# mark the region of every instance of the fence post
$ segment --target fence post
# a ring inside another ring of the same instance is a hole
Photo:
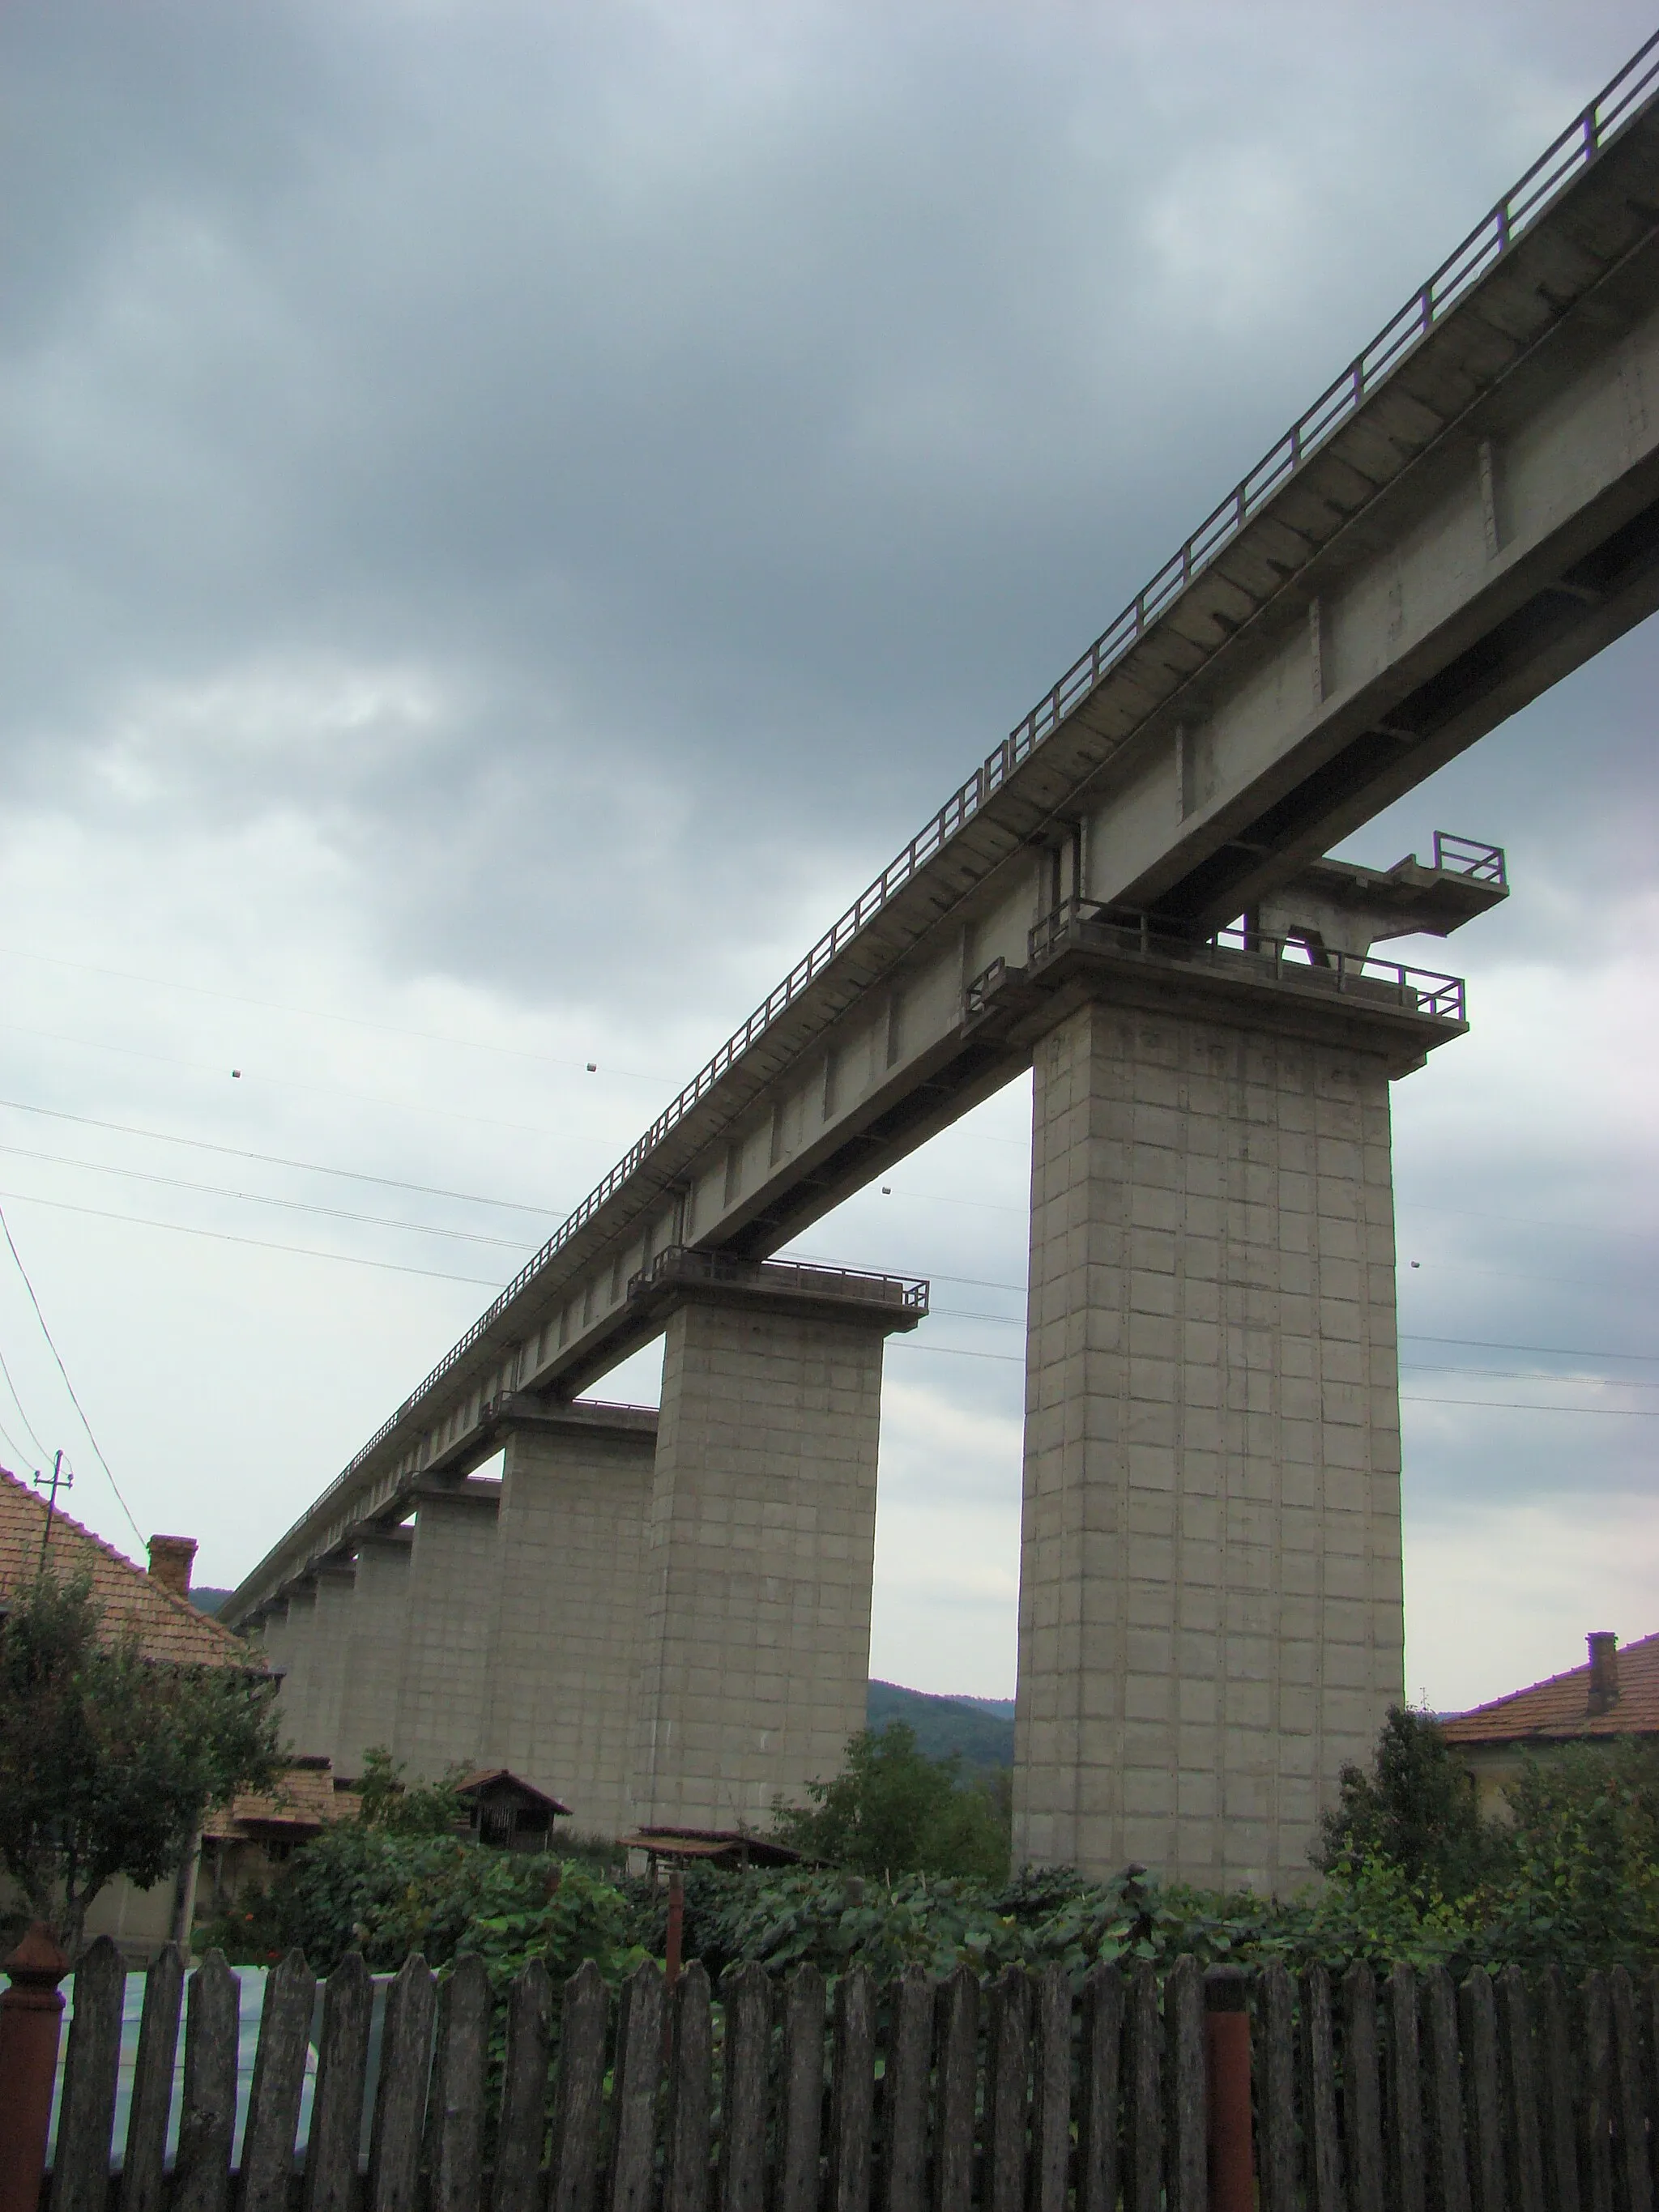
[[[1204,1976],[1209,2212],[1253,2212],[1255,2196],[1253,2177],[1249,2025],[1244,1972],[1237,1966],[1212,1966]]]
[[[82,1954],[75,1969],[75,2002],[64,2061],[51,2197],[52,2212],[102,2212],[106,2201],[114,2111],[116,2106],[125,1967],[113,1940],[101,1936]]]
[[[3,1965],[11,1985],[0,1997],[0,2212],[36,2212],[46,2160],[52,2087],[56,2072],[64,2000],[58,1985],[70,1965],[45,1923],[36,1920]]]

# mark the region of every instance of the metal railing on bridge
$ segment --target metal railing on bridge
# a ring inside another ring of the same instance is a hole
[[[1367,954],[1360,955],[1265,933],[1243,922],[1200,938],[1159,924],[1151,915],[1127,915],[1097,902],[1074,898],[1062,902],[1029,933],[1029,972],[1038,972],[1069,948],[1079,946],[1186,968],[1204,967],[1239,981],[1271,982],[1291,989],[1335,993],[1456,1024],[1465,1020],[1464,979]],[[964,993],[964,1015],[970,1021],[988,1012],[1008,973],[1006,961],[1000,958],[969,982]]]
[[[1638,50],[1373,338],[1220,502],[1043,697],[722,1045],[356,1455],[318,1503],[346,1485],[432,1388],[466,1356],[551,1258],[599,1211],[671,1132],[828,964],[865,930],[901,889],[975,817],[988,799],[1086,698],[1222,550],[1399,366],[1464,295],[1495,266],[1580,172],[1590,166],[1659,91],[1659,32]]]
[[[927,1280],[793,1261],[757,1261],[722,1252],[671,1245],[629,1279],[628,1293],[630,1299],[674,1283],[690,1282],[817,1298],[893,1305],[925,1318],[928,1310],[930,1286]]]

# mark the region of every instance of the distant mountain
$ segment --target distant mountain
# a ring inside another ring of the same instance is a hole
[[[210,1615],[216,1615],[224,1603],[233,1593],[230,1589],[222,1589],[210,1586],[196,1586],[188,1593],[190,1601],[198,1611]]]
[[[1016,1707],[1014,1699],[993,1699],[950,1693],[951,1702],[968,1706],[1012,1721],[1014,1717]]]
[[[868,1726],[876,1731],[895,1720],[913,1729],[920,1749],[929,1757],[944,1758],[953,1753],[959,1754],[965,1768],[1011,1768],[1013,1756],[1012,1705],[1004,1711],[997,1709],[1003,1701],[966,1700],[923,1693],[873,1679],[869,1685],[866,1711]]]

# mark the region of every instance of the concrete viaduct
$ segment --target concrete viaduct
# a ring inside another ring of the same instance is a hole
[[[843,1198],[1030,1066],[1035,1087],[1015,1800],[1016,1857],[1105,1871],[1132,1859],[1200,1883],[1294,1887],[1341,1763],[1364,1756],[1402,1678],[1399,1430],[1389,1085],[1466,1028],[1461,984],[1376,957],[1375,943],[1456,927],[1504,894],[1502,854],[1455,839],[1386,873],[1322,859],[1332,845],[1651,611],[1659,590],[1659,40],[1650,40],[719,1051],[244,1582],[225,1611],[288,1669],[282,1699],[294,1741],[349,1770],[377,1741],[428,1772],[455,1759],[505,1763],[568,1801],[583,1826],[762,1823],[774,1796],[833,1771],[865,1708],[883,1340],[926,1314],[927,1285],[797,1266],[770,1257]],[[580,1399],[623,1355],[665,1335],[661,1413]]]

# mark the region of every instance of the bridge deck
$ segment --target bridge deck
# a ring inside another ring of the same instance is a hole
[[[1255,466],[675,1099],[239,1589],[225,1612],[235,1622],[400,1499],[505,1391],[570,1395],[615,1363],[629,1331],[628,1283],[670,1246],[763,1256],[1027,1065],[1030,1046],[1018,1026],[964,1021],[964,989],[997,962],[1025,966],[1032,926],[1068,897],[1134,908],[1201,936],[1249,906],[1659,604],[1659,38],[1650,42]]]

